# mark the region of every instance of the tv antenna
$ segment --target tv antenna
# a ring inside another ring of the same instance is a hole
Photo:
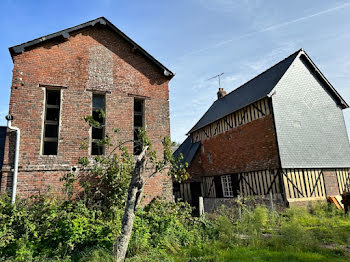
[[[219,88],[221,88],[221,77],[224,73],[223,71],[222,73],[212,77],[206,80],[208,81],[215,78],[218,78]]]

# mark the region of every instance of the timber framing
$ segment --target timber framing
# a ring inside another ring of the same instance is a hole
[[[272,113],[271,112],[269,98],[264,98],[254,103],[250,104],[245,107],[234,112],[214,122],[209,125],[202,128],[194,132],[193,133],[193,142],[198,142],[207,139],[235,128],[253,121],[264,117]]]
[[[299,201],[318,200],[326,200],[326,189],[323,169],[275,169],[273,170],[264,170],[225,175],[236,176],[239,184],[239,190],[238,195],[244,198],[245,197],[276,195],[281,195],[285,201],[290,203]],[[203,193],[203,197],[210,198],[223,198],[224,196],[219,192],[221,185],[219,181],[221,176],[205,176],[201,178],[201,189]],[[339,194],[341,194],[345,191],[350,189],[350,169],[346,169],[336,169],[337,179],[339,190]],[[181,186],[180,197],[185,200],[189,200],[191,198],[190,183],[183,183]]]
[[[216,198],[259,197],[285,201],[286,205],[290,203],[326,200],[331,196],[337,196],[350,190],[350,147],[342,110],[350,107],[317,67],[304,50],[300,49],[286,58],[229,93],[220,88],[215,101],[187,134],[187,138],[173,155],[179,155],[195,145],[194,153],[188,157],[190,180],[183,184],[179,190],[182,200],[191,195],[192,200],[200,195],[191,193],[191,183],[201,181],[201,196],[206,198],[209,206],[224,203],[233,203],[226,200],[212,200]]]
[[[223,176],[230,175],[233,181],[235,176],[239,186],[239,192],[237,192],[241,197],[262,196],[268,195],[270,194],[274,195],[282,193],[281,174],[280,170],[277,169],[273,170],[262,170],[258,171],[248,172],[233,174],[227,174]],[[219,181],[218,176],[208,176],[206,177],[202,177],[202,188],[203,196],[211,198],[224,197],[220,193],[218,189],[221,185],[215,184]]]
[[[339,187],[339,194],[343,194],[345,192],[350,192],[350,169],[337,169],[336,172],[338,185]]]

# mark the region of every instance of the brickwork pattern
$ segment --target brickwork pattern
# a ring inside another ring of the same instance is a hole
[[[162,152],[161,138],[170,135],[168,83],[171,78],[164,76],[162,71],[124,40],[102,25],[96,25],[70,35],[69,40],[51,40],[13,57],[14,64],[9,111],[14,117],[13,125],[21,128],[20,163],[18,186],[18,194],[25,197],[35,193],[41,192],[49,187],[57,192],[60,187],[59,179],[63,173],[70,171],[71,167],[76,165],[79,158],[88,155],[90,149],[81,149],[81,143],[89,140],[90,129],[87,124],[83,121],[83,117],[91,114],[92,106],[92,93],[90,89],[106,93],[106,134],[110,136],[112,141],[133,139],[133,103],[135,95],[149,98],[145,102],[145,118],[146,128],[154,149],[158,152]],[[57,156],[41,155],[42,126],[43,128],[45,89],[38,84],[66,86],[61,91],[61,108],[58,152]],[[145,194],[149,200],[163,194],[166,198],[171,199],[171,179],[162,173],[149,180],[145,190]],[[116,127],[121,130],[117,137],[113,131]],[[126,144],[131,152],[133,143]],[[8,158],[4,164],[11,165]],[[168,188],[163,193],[162,186]]]
[[[258,119],[221,134],[215,136],[203,141],[201,147],[198,151],[190,167],[189,172],[192,176],[212,176],[268,169],[275,169],[279,167],[278,153],[274,128],[272,115],[268,115],[263,118]]]

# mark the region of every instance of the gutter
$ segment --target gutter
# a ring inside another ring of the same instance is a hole
[[[17,127],[11,125],[11,121],[13,120],[13,116],[9,114],[9,115],[6,116],[7,123],[7,127],[11,130],[17,131],[16,132],[16,140],[14,165],[13,182],[11,199],[11,203],[14,204],[16,199],[17,180],[18,174],[18,165],[19,159],[20,139],[20,129]]]

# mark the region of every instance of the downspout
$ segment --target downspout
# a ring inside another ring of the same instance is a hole
[[[16,138],[15,153],[14,164],[13,183],[12,188],[11,203],[14,204],[16,199],[17,180],[18,172],[19,153],[20,143],[20,129],[11,125],[11,121],[13,120],[13,116],[9,114],[9,115],[6,116],[7,123],[7,127],[8,129],[16,131]]]

